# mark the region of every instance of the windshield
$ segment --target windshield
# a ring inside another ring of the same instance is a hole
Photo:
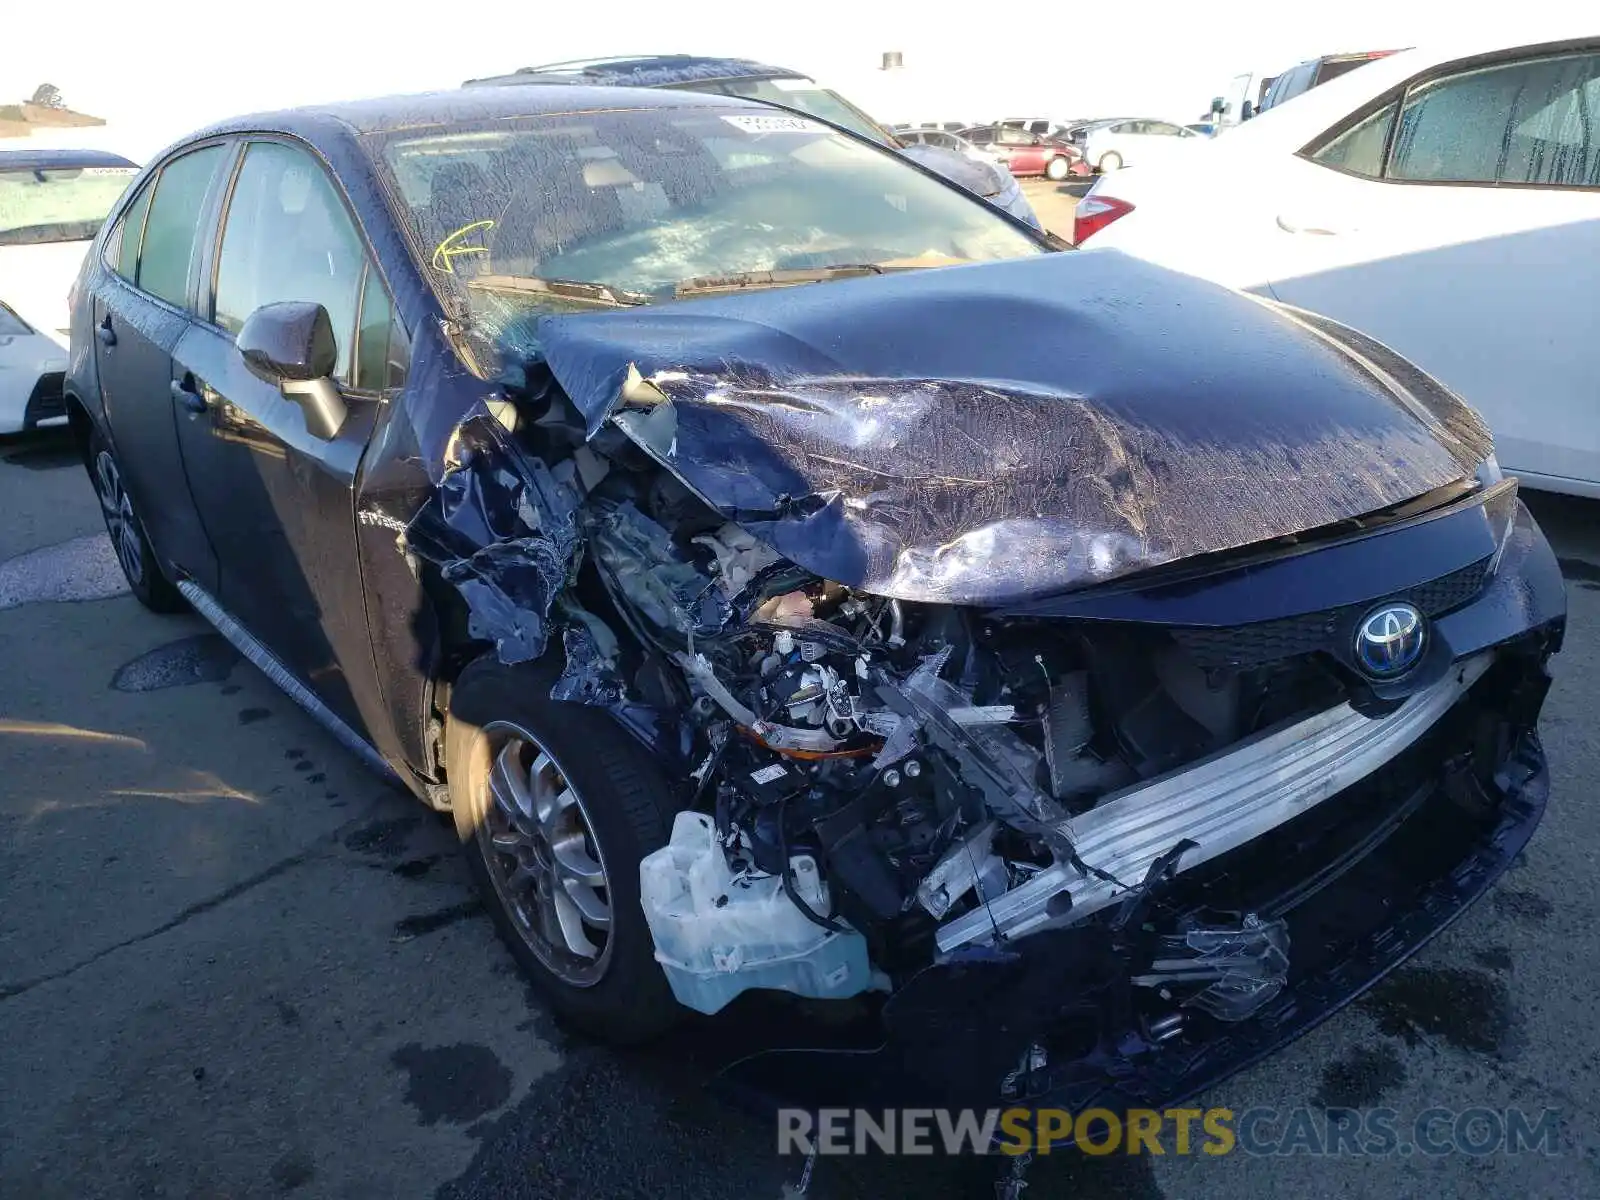
[[[753,78],[720,80],[713,83],[684,85],[684,90],[710,91],[777,104],[801,111],[847,129],[882,145],[894,148],[897,144],[886,131],[864,113],[837,94],[806,78],[789,77],[772,79]]]
[[[132,167],[0,169],[0,246],[93,239],[104,218],[138,170]]]
[[[647,108],[537,117],[424,134],[409,129],[370,135],[421,266],[449,310],[487,339],[518,313],[650,302],[736,285],[758,286],[825,278],[838,267],[858,273],[1001,259],[1047,252],[1047,247],[974,197],[925,175],[899,158],[803,117],[741,108]]]

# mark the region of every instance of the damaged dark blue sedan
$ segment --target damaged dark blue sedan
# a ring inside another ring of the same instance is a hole
[[[154,610],[193,606],[365,760],[453,818],[483,895],[512,953],[563,1016],[611,1040],[638,1041],[753,993],[846,1012],[851,1021],[786,1022],[731,1077],[796,1102],[1159,1104],[1190,1094],[1318,1022],[1424,944],[1503,872],[1542,816],[1548,777],[1535,726],[1566,620],[1560,571],[1474,412],[1413,366],[1353,330],[1107,252],[1071,252],[879,146],[791,112],[686,92],[524,86],[385,100],[242,119],[208,129],[155,159],[106,222],[75,289],[68,410],[130,586]]]

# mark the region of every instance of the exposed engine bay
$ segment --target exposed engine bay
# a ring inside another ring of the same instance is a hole
[[[707,971],[721,977],[731,961],[747,964],[753,983],[823,997],[847,995],[925,965],[938,951],[934,931],[1054,867],[1069,866],[1087,878],[1095,868],[1078,860],[1063,822],[1126,787],[1172,770],[1286,718],[1337,703],[1341,690],[1332,675],[1315,671],[1206,672],[1172,640],[1049,622],[999,619],[954,606],[902,603],[818,579],[786,562],[734,524],[686,513],[682,491],[658,476],[640,509],[630,501],[594,503],[589,545],[613,600],[648,645],[680,670],[698,747],[693,808],[711,814],[726,884],[705,919],[723,927],[744,896],[781,894],[789,903],[780,920],[738,929],[741,944],[701,945],[681,925],[694,885],[676,894],[657,879],[644,893],[659,952],[682,1001],[711,1012],[729,997],[724,985],[707,1001],[696,986]],[[1276,992],[1288,964],[1282,928],[1241,924],[1197,930],[1143,982],[1186,991],[1215,1012],[1242,1016]],[[806,953],[823,956],[831,970],[813,970]],[[1109,880],[1124,893],[1144,882]],[[649,880],[663,864],[645,860]]]

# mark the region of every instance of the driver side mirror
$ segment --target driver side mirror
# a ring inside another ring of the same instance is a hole
[[[284,396],[298,404],[304,415],[308,432],[322,440],[333,439],[349,413],[332,375],[337,365],[337,346],[328,312],[323,305],[311,302],[287,301],[263,305],[249,316],[237,335],[236,346],[247,368],[262,381],[278,386]]]

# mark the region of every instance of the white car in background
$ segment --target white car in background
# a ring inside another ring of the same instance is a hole
[[[924,145],[942,148],[960,154],[969,159],[1009,171],[1004,157],[991,150],[977,147],[959,134],[937,127],[896,127],[894,131],[898,140],[907,145]]]
[[[1264,113],[1213,144],[1206,174],[1226,183],[1201,189],[1180,169],[1138,169],[1099,181],[1078,205],[1075,242],[1124,251],[1183,271],[1324,314],[1380,340],[1452,388],[1484,415],[1496,435],[1498,459],[1531,486],[1600,498],[1600,33],[1587,36],[1501,39],[1403,51],[1373,62]]]
[[[95,150],[28,149],[0,149],[0,433],[12,433],[66,420],[61,386],[68,364],[69,292],[86,251],[106,215],[138,170],[125,158]]]
[[[1085,129],[1083,142],[1085,159],[1097,172],[1108,173],[1130,166],[1183,161],[1188,152],[1210,139],[1184,126],[1162,120],[1125,118],[1098,122]]]

